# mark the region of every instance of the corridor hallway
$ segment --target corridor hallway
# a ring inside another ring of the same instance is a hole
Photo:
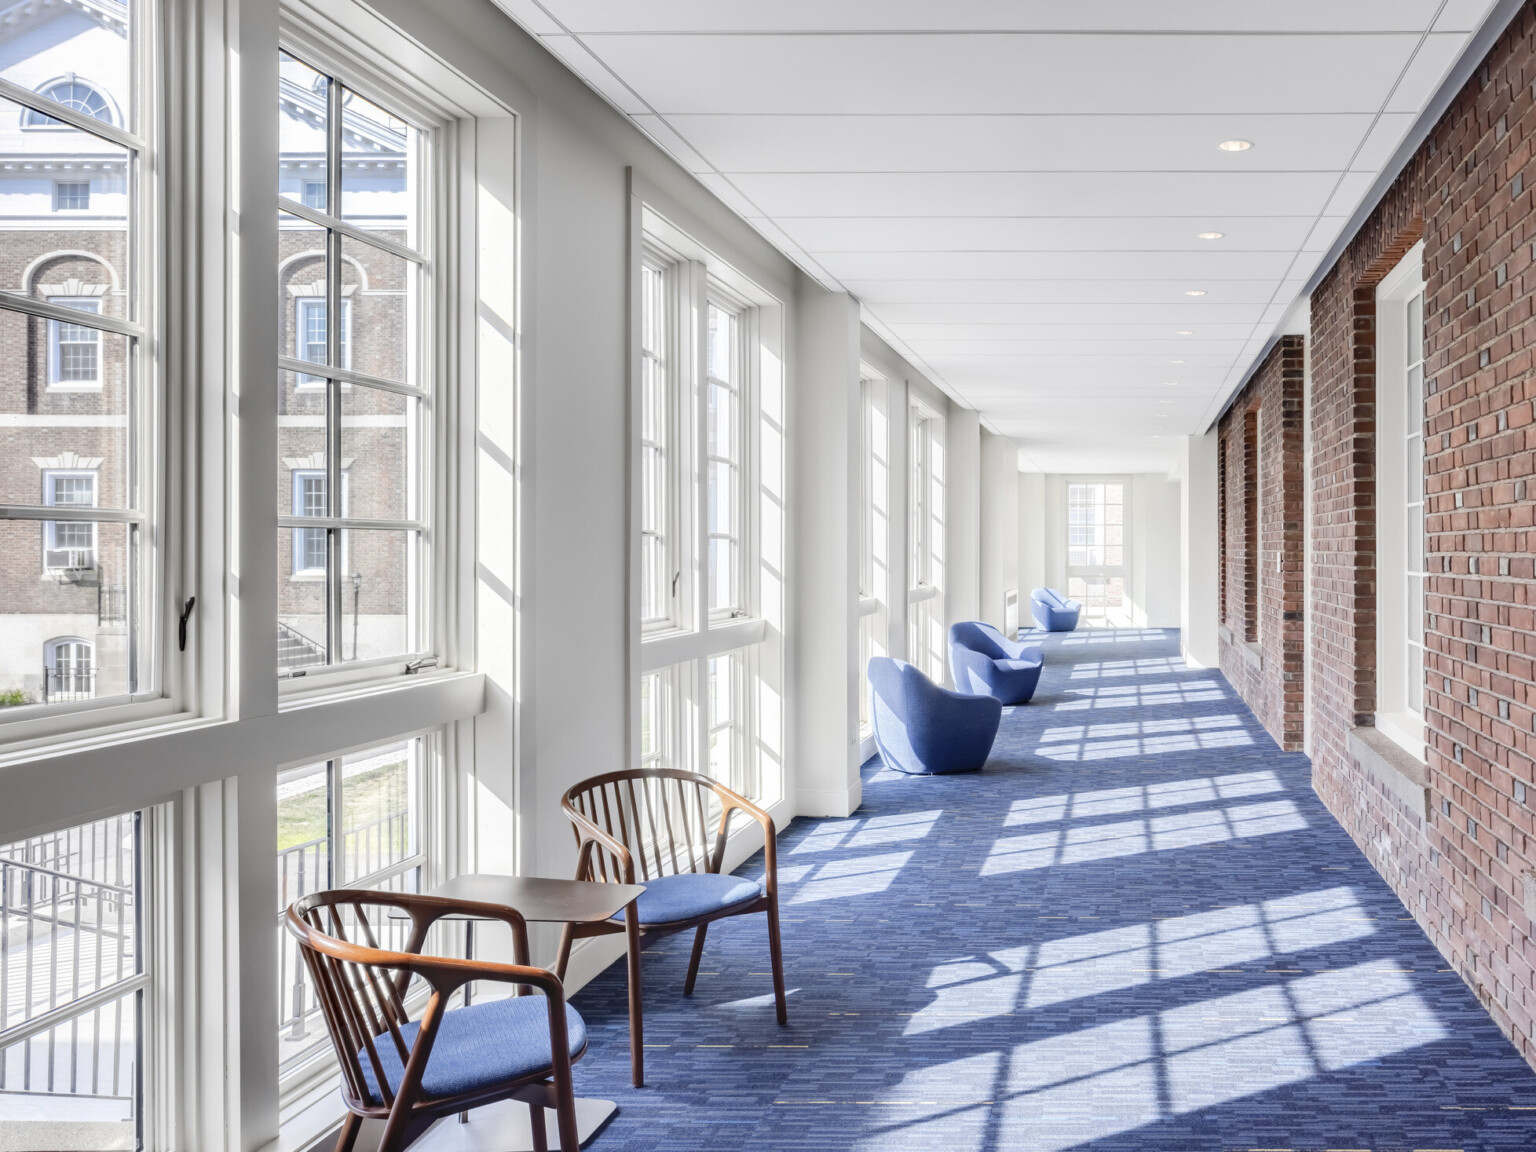
[[[595,1146],[633,1150],[935,1149],[944,1152],[1195,1152],[1246,1149],[1482,1150],[1536,1148],[1536,1078],[1312,792],[1306,757],[1281,753],[1218,672],[1185,670],[1174,631],[1120,630],[1046,637],[1046,673],[1032,705],[1006,710],[992,759],[981,776],[911,778],[866,765],[863,808],[851,819],[798,820],[782,835],[779,852],[791,1024],[774,1026],[762,918],[748,917],[712,927],[696,996],[680,994],[692,934],[668,939],[645,956],[648,1088],[629,1088],[623,966],[616,964],[574,998],[592,1030],[590,1053],[576,1069],[577,1095],[614,1098],[622,1110]]]

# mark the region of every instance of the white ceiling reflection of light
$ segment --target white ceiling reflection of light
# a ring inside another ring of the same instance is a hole
[[[507,12],[822,285],[858,297],[867,323],[939,384],[1020,446],[1021,466],[1048,471],[1158,471],[1170,465],[1180,435],[1202,431],[1252,363],[1492,7],[1490,0],[876,0],[496,0]]]

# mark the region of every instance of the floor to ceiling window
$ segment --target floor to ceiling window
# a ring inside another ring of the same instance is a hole
[[[940,684],[947,678],[945,589],[946,585],[946,512],[945,429],[944,418],[924,405],[913,404],[909,413],[909,519],[908,660]]]
[[[644,766],[676,766],[706,773],[750,797],[769,801],[780,794],[776,694],[764,691],[763,647],[781,590],[778,585],[780,534],[782,427],[778,350],[779,302],[662,218],[648,212],[639,267],[638,368],[636,395],[638,594],[642,646],[639,692],[639,759]]]
[[[859,530],[859,624],[858,661],[859,721],[861,738],[869,736],[871,720],[867,666],[873,657],[889,655],[890,544],[891,530],[888,398],[886,381],[869,368],[860,373],[860,476],[857,515]]]
[[[1125,509],[1125,484],[1118,481],[1073,481],[1066,485],[1067,513],[1067,570],[1068,596],[1081,604],[1084,620],[1102,623],[1130,623],[1126,618]]]

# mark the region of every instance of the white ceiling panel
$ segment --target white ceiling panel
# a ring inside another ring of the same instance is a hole
[[[1186,279],[1169,281],[1113,280],[954,280],[937,279],[931,280],[869,281],[844,280],[847,290],[882,311],[887,303],[1000,304],[1182,304],[1191,290],[1202,292],[1201,307],[1228,304],[1269,305],[1276,289],[1273,281]]]
[[[1227,114],[1374,112],[1420,42],[1417,35],[1287,36],[1158,35],[1154,36],[839,35],[832,36],[602,35],[585,37],[590,48],[660,113],[1124,113],[1200,114],[1218,102]],[[1297,63],[1306,60],[1304,83]]]
[[[1342,170],[1350,167],[1376,120],[1372,113],[1321,115],[863,115],[674,115],[636,117],[642,127],[670,124],[724,172],[1054,171],[1241,171]],[[1222,152],[1216,144],[1237,137],[1253,139],[1256,147],[1244,152]],[[1412,117],[1396,116],[1382,132],[1397,128],[1394,145]]]
[[[683,0],[496,0],[707,186],[820,283],[858,296],[868,325],[1020,446],[1022,466],[1059,471],[1122,471],[1166,468],[1181,434],[1201,431],[1289,315],[1297,298],[1494,4],[1494,0],[840,0],[776,0],[772,5]],[[1251,141],[1249,149],[1218,150],[1223,140]]]
[[[1357,32],[1422,30],[1439,8],[1439,0],[1247,0],[1158,0],[947,0],[943,4],[928,0],[776,0],[771,4],[724,3],[709,0],[544,0],[544,7],[559,17],[568,32],[693,32],[702,31],[757,32],[869,30],[1009,30],[1029,32],[1092,31],[1121,34],[1128,31]],[[1442,20],[1450,31],[1482,0],[1450,0],[1461,11]]]
[[[864,173],[737,173],[729,179],[770,217],[823,216],[863,217],[988,216],[1108,217],[1130,213],[1140,216],[1205,215],[1268,215],[1320,212],[1340,182],[1340,173],[1308,172],[1304,173],[1234,173],[1214,175],[1170,173],[905,173],[898,175]]]
[[[1437,33],[1426,38],[1386,106],[1388,112],[1417,113],[1434,94],[1443,78],[1461,53],[1466,39],[1464,35]]]
[[[1239,325],[1257,323],[1263,311],[1262,305],[1226,304],[1017,304],[875,303],[868,306],[885,322],[899,329],[908,323],[957,323],[972,322],[1006,324],[1014,323],[1059,324],[1078,322],[1090,326],[1121,323],[1138,325],[1159,319],[1171,329],[1187,329],[1199,332],[1202,324]]]
[[[1196,238],[1201,231],[1221,231],[1223,248],[1262,251],[1294,251],[1305,242],[1317,223],[1314,217],[1289,215],[1265,217],[1187,216],[1154,217],[1130,215],[1105,218],[935,217],[776,217],[776,223],[803,250],[816,252],[1025,251],[1090,252],[1158,251],[1199,252],[1211,243]],[[1342,219],[1333,225],[1335,234]]]
[[[939,280],[966,279],[1036,279],[1054,281],[1110,279],[1132,282],[1172,278],[1226,280],[1264,279],[1272,281],[1287,274],[1295,257],[1291,251],[1259,252],[1228,251],[1208,243],[1200,251],[1163,253],[1121,252],[1029,252],[1007,251],[823,253],[821,263],[840,279],[865,281],[912,279]]]

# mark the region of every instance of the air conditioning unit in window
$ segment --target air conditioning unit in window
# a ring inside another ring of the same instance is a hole
[[[90,549],[46,549],[44,555],[45,568],[51,571],[59,571],[73,579],[79,579],[95,573],[96,569],[94,551]]]

